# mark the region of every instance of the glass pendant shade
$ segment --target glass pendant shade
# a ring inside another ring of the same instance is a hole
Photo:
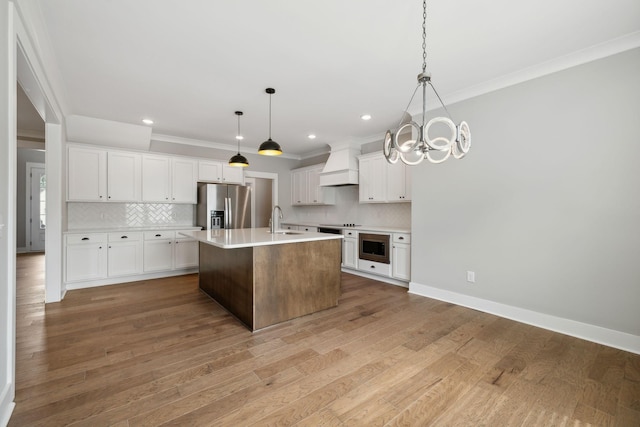
[[[261,155],[273,156],[277,156],[282,154],[282,150],[280,146],[277,142],[273,141],[271,137],[271,95],[275,93],[275,89],[271,88],[267,88],[265,91],[269,96],[269,138],[260,145],[258,153]]]
[[[238,151],[236,155],[232,156],[228,163],[231,167],[248,167],[249,165],[248,161],[244,156],[240,154],[239,147],[239,142],[242,138],[240,131],[240,117],[244,113],[241,111],[237,111],[234,113],[238,118],[238,129],[236,138],[238,146]]]

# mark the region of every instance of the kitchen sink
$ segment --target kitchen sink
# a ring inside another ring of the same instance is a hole
[[[293,231],[283,230],[277,230],[279,231],[270,232],[272,231],[267,231],[268,233],[273,234],[292,235],[298,235],[303,233]]]

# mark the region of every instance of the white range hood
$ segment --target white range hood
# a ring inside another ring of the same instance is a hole
[[[358,185],[358,161],[357,157],[360,153],[360,146],[354,146],[350,144],[342,144],[338,145],[332,145],[330,155],[320,176],[320,186],[333,186],[354,185]]]

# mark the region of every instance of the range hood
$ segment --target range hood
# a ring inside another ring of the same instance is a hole
[[[323,170],[320,174],[320,186],[333,186],[358,185],[358,161],[357,157],[360,153],[360,145],[355,146],[349,144],[331,145],[331,152]]]

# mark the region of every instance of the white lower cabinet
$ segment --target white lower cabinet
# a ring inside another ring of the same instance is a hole
[[[128,233],[123,232],[121,233],[109,233],[108,238],[108,277],[112,277],[133,275],[142,273],[143,267],[143,256],[142,233],[138,232]]]
[[[199,263],[198,252],[198,241],[179,235],[178,231],[166,231],[91,233],[70,233],[65,235],[65,282],[70,284],[70,289],[123,282],[136,279],[139,275],[197,268]],[[162,277],[157,275],[151,277]]]
[[[168,231],[164,232],[144,232],[144,272],[153,272],[173,269],[173,250],[175,235],[175,231]]]
[[[197,267],[199,264],[199,246],[198,241],[185,237],[179,237],[181,238],[176,238],[174,248],[174,268],[178,269],[183,268]]]
[[[162,232],[146,232],[144,235],[144,272],[150,272],[197,267],[199,262],[198,257],[198,242],[194,240],[180,235],[178,231],[170,231]]]
[[[392,276],[397,279],[402,280],[410,280],[411,266],[411,245],[410,234],[406,233],[394,233],[392,237],[393,240],[391,257],[392,261]]]
[[[358,232],[355,230],[350,230],[346,229],[342,232],[343,236],[342,249],[342,265],[345,267],[356,269],[358,268]]]
[[[66,259],[65,268],[66,281],[70,282],[87,281],[107,278],[107,252],[106,248],[107,240],[107,234],[103,233],[89,233],[85,234],[75,234],[65,236],[65,257]]]

